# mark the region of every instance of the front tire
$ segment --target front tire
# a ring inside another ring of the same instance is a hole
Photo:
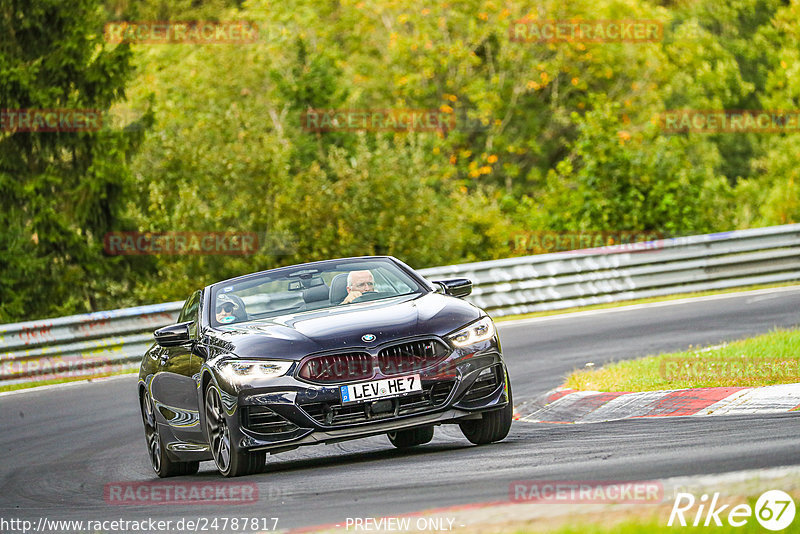
[[[192,475],[197,473],[199,469],[199,461],[180,462],[172,460],[167,453],[162,441],[155,416],[155,412],[152,400],[148,394],[143,392],[140,399],[141,409],[149,455],[151,465],[156,474],[161,478],[185,475]]]
[[[513,402],[510,382],[506,376],[508,404],[502,409],[483,413],[481,420],[470,420],[459,423],[462,432],[467,439],[472,443],[478,445],[486,444],[502,440],[508,435],[513,418]]]
[[[231,439],[230,429],[225,416],[219,391],[216,386],[211,385],[207,388],[205,396],[205,405],[206,427],[210,448],[218,471],[225,477],[236,477],[260,472],[264,468],[266,461],[266,453],[255,453],[239,450]]]
[[[434,426],[427,426],[429,427],[424,427],[387,433],[388,438],[393,445],[398,448],[407,448],[428,443],[432,440],[434,433]]]

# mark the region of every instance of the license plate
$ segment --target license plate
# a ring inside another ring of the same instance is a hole
[[[423,391],[419,374],[400,377],[378,380],[357,384],[340,386],[342,404],[347,403],[378,399],[399,396],[410,393]]]

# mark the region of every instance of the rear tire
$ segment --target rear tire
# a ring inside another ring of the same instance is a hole
[[[157,425],[154,408],[152,400],[146,392],[143,392],[140,400],[143,421],[148,449],[151,465],[158,476],[162,478],[175,476],[190,475],[196,474],[199,469],[199,461],[180,462],[172,460],[164,447]]]
[[[470,420],[459,423],[462,432],[467,439],[472,443],[478,445],[486,444],[502,440],[508,435],[513,418],[513,402],[510,382],[506,376],[508,404],[502,409],[483,413],[481,420]]]
[[[254,453],[238,449],[231,439],[229,429],[222,405],[220,394],[216,386],[211,385],[207,389],[205,395],[205,405],[206,427],[211,452],[218,471],[225,477],[236,477],[256,473],[262,471],[266,462],[266,453]]]
[[[434,426],[424,427],[387,433],[388,438],[393,445],[398,448],[407,448],[428,443],[432,440],[434,433]]]

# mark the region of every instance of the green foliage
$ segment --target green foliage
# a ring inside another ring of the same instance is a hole
[[[28,0],[20,8],[0,7],[0,96],[4,107],[95,107],[130,111],[138,119],[126,129],[108,128],[92,133],[0,133],[0,187],[5,231],[0,234],[0,319],[13,320],[185,298],[193,289],[221,278],[290,263],[356,254],[394,254],[416,267],[512,256],[517,231],[556,230],[656,231],[686,234],[800,221],[797,133],[664,133],[656,118],[667,109],[799,109],[800,91],[800,6],[774,0],[700,1],[656,4],[639,0],[544,1],[533,4],[487,0],[440,1],[194,0]],[[262,246],[253,256],[159,256],[124,258],[102,256],[100,239],[107,230],[259,232]],[[251,21],[261,30],[258,42],[223,44],[103,44],[103,22],[122,21]],[[523,18],[543,20],[645,19],[663,22],[663,39],[655,43],[517,42],[509,39],[510,24]],[[303,129],[302,115],[310,109],[399,109],[427,109],[454,116],[455,128],[439,132],[316,132]]]
[[[105,0],[104,4],[108,20],[147,21],[187,20],[218,20],[219,15],[229,8],[241,6],[242,0]]]
[[[142,134],[108,129],[78,132],[28,132],[3,130],[0,135],[0,248],[0,317],[2,321],[91,310],[112,304],[107,284],[126,271],[120,261],[108,261],[101,253],[103,235],[118,224],[121,198],[128,178],[127,161]],[[104,112],[124,95],[124,88],[131,76],[131,53],[127,45],[104,51],[101,37],[93,31],[103,21],[97,3],[90,0],[75,0],[67,10],[61,0],[39,0],[11,5],[6,2],[0,4],[0,97],[4,109],[90,109]]]
[[[543,207],[542,227],[564,230],[648,230],[680,235],[709,232],[726,224],[718,216],[726,210],[731,195],[724,177],[714,176],[713,146],[691,137],[661,136],[653,125],[631,135],[620,122],[619,104],[603,102],[593,106],[594,110],[582,116],[573,114],[580,132],[568,158],[561,161],[549,175],[547,187],[541,195]]]

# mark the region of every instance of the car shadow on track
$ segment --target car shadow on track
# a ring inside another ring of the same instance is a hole
[[[472,447],[470,445],[458,444],[430,444],[402,450],[392,448],[370,451],[344,452],[327,453],[323,456],[307,456],[285,460],[278,458],[268,458],[266,467],[258,474],[293,473],[301,473],[307,470],[317,470],[321,468],[351,465],[410,457],[419,457],[428,456]],[[219,477],[212,462],[203,462],[199,476],[209,475],[214,478]]]

